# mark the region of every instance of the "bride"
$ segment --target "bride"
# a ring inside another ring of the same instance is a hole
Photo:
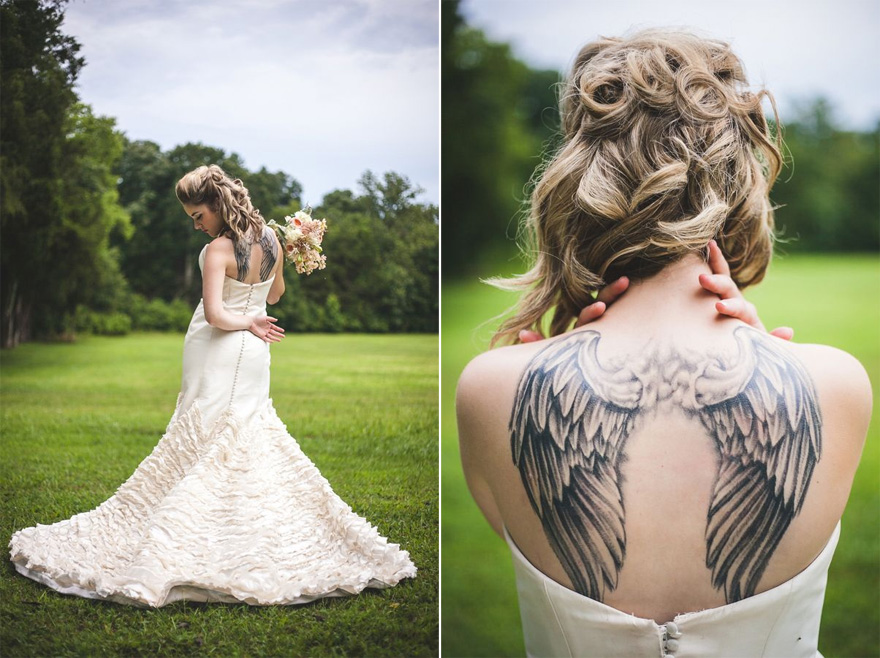
[[[214,164],[189,171],[176,185],[176,195],[195,227],[213,238],[198,257],[203,279],[203,297],[193,314],[184,343],[182,383],[175,410],[162,439],[114,495],[95,509],[50,525],[40,525],[15,532],[10,542],[11,558],[18,572],[63,593],[139,606],[160,607],[180,599],[208,602],[243,602],[253,605],[300,604],[324,597],[356,594],[368,587],[385,588],[417,574],[407,552],[389,542],[339,498],[277,416],[269,395],[270,344],[282,340],[285,332],[266,311],[266,304],[276,304],[284,292],[282,251],[277,237],[251,203],[246,187]]]
[[[742,304],[738,289],[762,280],[772,255],[773,216],[768,194],[781,166],[780,147],[763,114],[762,92],[749,92],[742,64],[727,44],[681,31],[657,29],[591,42],[581,50],[561,91],[562,144],[533,187],[527,230],[536,259],[527,274],[495,284],[524,291],[516,310],[495,335],[495,343],[517,343],[489,351],[472,360],[460,377],[456,402],[463,471],[470,491],[489,524],[506,541],[513,561],[526,650],[529,656],[816,656],[826,579],[870,418],[871,387],[864,369],[851,355],[827,346],[789,343],[743,323],[713,292]],[[605,306],[590,314],[591,294],[627,276],[632,286],[600,319],[568,331],[578,313],[594,318]],[[522,337],[543,328],[550,319],[548,340],[525,342]]]

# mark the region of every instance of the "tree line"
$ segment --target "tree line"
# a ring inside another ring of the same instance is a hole
[[[65,0],[0,0],[0,70],[3,92],[0,96],[0,294],[2,346],[10,347],[34,338],[73,337],[79,330],[119,335],[133,329],[184,330],[202,291],[196,258],[206,240],[193,227],[174,196],[174,185],[181,175],[202,164],[216,163],[234,177],[241,178],[264,217],[279,220],[302,208],[302,185],[285,171],[247,170],[240,156],[217,147],[192,142],[164,151],[155,142],[130,140],[116,129],[114,119],[97,115],[78,98],[73,84],[85,63],[76,40],[61,33]],[[434,332],[438,329],[439,237],[438,207],[420,200],[422,191],[403,175],[391,172],[378,175],[366,170],[356,190],[337,190],[327,194],[312,216],[329,218],[324,247],[329,266],[305,278],[286,268],[286,294],[271,312],[288,331]]]
[[[556,90],[562,74],[554,70],[534,70],[515,57],[508,44],[492,42],[483,32],[468,25],[459,10],[459,2],[451,0],[442,3],[441,40],[442,141],[442,199],[444,232],[455,237],[455,248],[443,249],[443,277],[457,277],[483,263],[492,263],[515,254],[514,240],[533,171],[560,145]],[[880,247],[880,202],[880,119],[872,130],[856,131],[842,129],[828,101],[820,98],[802,105],[783,125],[786,165],[771,194],[780,241],[778,248],[784,251],[835,252],[878,251]]]

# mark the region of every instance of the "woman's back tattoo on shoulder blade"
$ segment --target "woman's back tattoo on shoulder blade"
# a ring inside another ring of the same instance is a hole
[[[713,587],[723,591],[728,603],[751,596],[791,521],[801,510],[821,448],[821,417],[812,379],[797,359],[773,343],[774,338],[744,326],[734,331],[738,354],[731,358],[678,353],[670,349],[657,349],[617,366],[600,364],[597,354],[602,335],[594,331],[583,331],[553,342],[531,360],[520,379],[509,426],[513,461],[552,548],[578,592],[599,601],[616,587],[626,554],[626,519],[621,472],[627,439],[644,416],[666,405],[676,405],[713,437],[720,459],[706,521],[706,566],[711,570]]]

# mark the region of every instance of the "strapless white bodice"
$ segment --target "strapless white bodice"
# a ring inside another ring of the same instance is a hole
[[[249,418],[257,412],[269,396],[270,345],[248,331],[226,331],[212,327],[205,318],[204,301],[200,300],[192,318],[185,337],[181,394],[181,409],[187,409],[198,399],[204,429],[209,430],[224,411],[234,406],[238,416]],[[224,281],[222,297],[224,308],[231,313],[256,317],[266,314],[266,300],[275,275],[262,283],[247,284],[227,276]],[[206,246],[199,255],[199,268],[204,269]],[[247,382],[247,386],[242,386],[240,382]]]
[[[247,314],[255,317],[266,312],[266,302],[268,294],[275,277],[274,273],[265,281],[252,284],[247,284],[227,276],[225,277],[222,298],[225,307],[229,312]],[[206,244],[200,253],[198,260],[199,268],[203,273],[207,247]],[[200,299],[199,308],[203,307]]]
[[[670,658],[761,657],[820,657],[818,650],[818,636],[829,566],[839,539],[840,527],[839,522],[826,546],[815,560],[799,574],[778,586],[734,603],[711,609],[677,615],[672,621],[659,625],[653,620],[636,617],[584,596],[556,582],[534,567],[521,552],[505,529],[505,537],[513,557],[526,650],[529,656],[595,656],[605,658],[666,657]]]

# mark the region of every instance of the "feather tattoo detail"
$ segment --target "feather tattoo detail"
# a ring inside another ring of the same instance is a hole
[[[714,588],[723,590],[728,603],[751,596],[786,530],[803,505],[812,474],[821,453],[821,419],[813,384],[806,370],[794,357],[774,346],[769,335],[741,326],[734,333],[739,352],[734,360],[663,352],[641,357],[628,366],[605,368],[597,358],[600,333],[586,330],[556,341],[534,356],[521,377],[509,425],[513,461],[550,544],[578,593],[600,601],[616,587],[626,552],[625,511],[620,468],[625,459],[626,442],[640,418],[664,404],[678,403],[687,415],[697,419],[714,440],[721,459],[707,515],[706,560]]]
[[[606,590],[615,588],[625,554],[625,526],[619,467],[623,444],[632,429],[639,407],[642,385],[632,373],[625,370],[605,371],[598,363],[596,351],[600,337],[597,332],[588,332],[556,342],[537,355],[520,381],[515,406],[510,425],[514,463],[518,466],[529,498],[542,523],[546,535],[578,592],[601,601]]]
[[[815,466],[821,454],[821,418],[812,381],[803,366],[784,351],[772,349],[769,344],[772,339],[758,332],[739,328],[735,334],[740,349],[735,368],[725,370],[721,363],[712,364],[696,383],[697,402],[703,404],[698,416],[715,440],[721,454],[721,464],[708,513],[706,564],[713,572],[713,585],[724,590],[727,602],[732,602],[753,595],[768,562],[794,517],[801,510]]]
[[[278,247],[272,235],[272,231],[268,226],[264,226],[260,237],[257,241],[261,248],[262,256],[260,267],[260,281],[266,281],[275,265],[278,257]],[[237,280],[242,281],[246,278],[250,267],[251,248],[252,244],[244,240],[234,239],[234,252],[238,273]]]

